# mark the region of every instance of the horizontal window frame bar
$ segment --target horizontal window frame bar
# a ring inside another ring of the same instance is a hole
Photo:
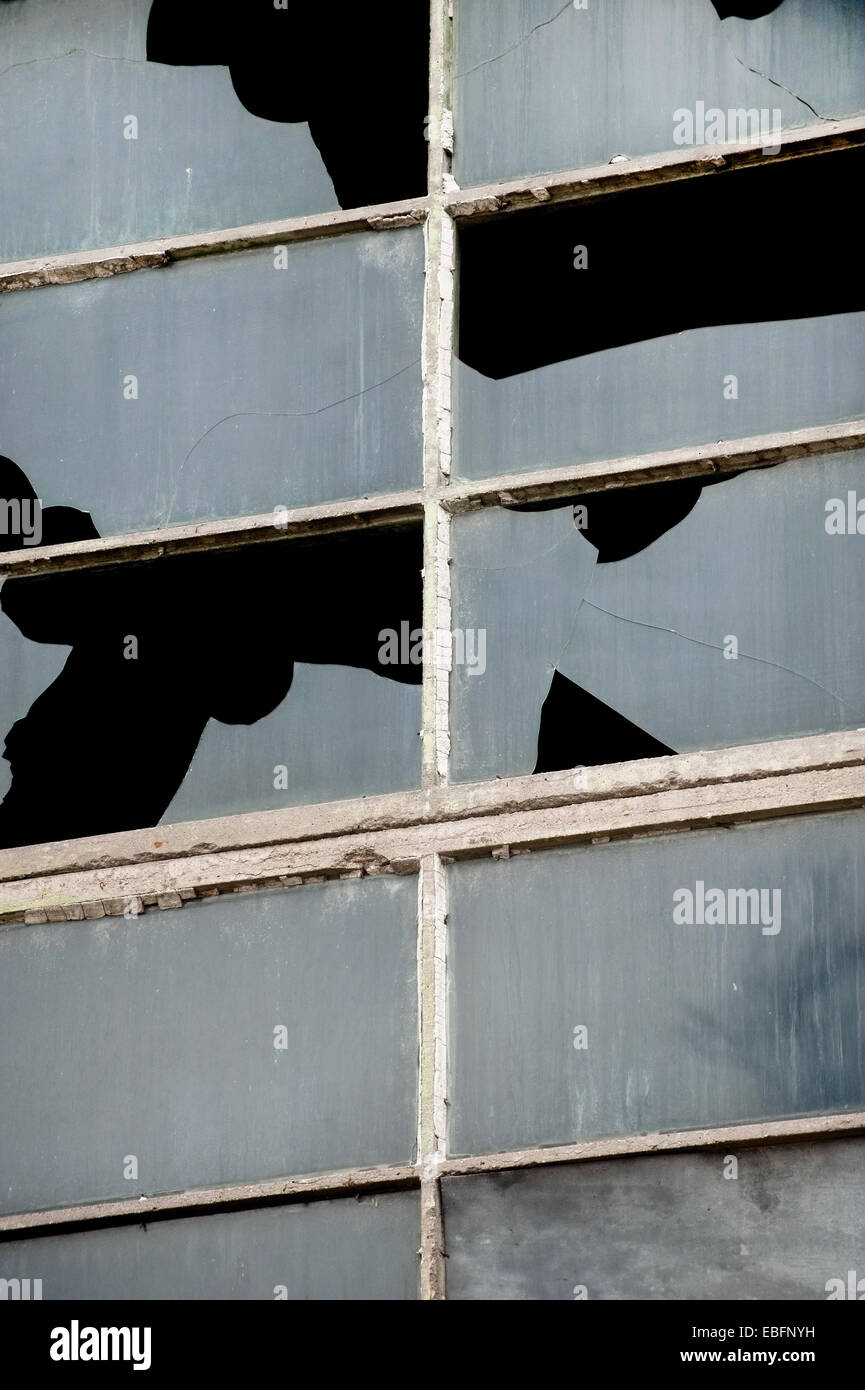
[[[347,210],[340,210],[230,228],[150,239],[118,246],[77,251],[0,263],[0,294],[111,277],[144,269],[161,268],[186,259],[217,255],[283,244],[288,245],[368,231],[388,231],[414,225],[423,225],[427,218],[430,202],[428,194],[417,198]]]
[[[417,1164],[388,1165],[282,1178],[246,1184],[231,1184],[205,1189],[193,1189],[177,1193],[82,1204],[33,1212],[0,1216],[0,1242],[82,1232],[88,1230],[223,1213],[420,1188],[421,1176]]]
[[[725,170],[859,147],[865,143],[865,117],[853,117],[791,129],[776,136],[779,153],[771,156],[749,142],[729,142],[641,156],[621,162],[542,173],[456,190],[444,202],[444,211],[459,224],[550,203],[565,204],[641,186],[708,175]],[[432,202],[429,193],[418,197],[380,204],[158,238],[107,247],[70,251],[0,263],[0,294],[41,287],[78,282],[169,265],[180,260],[282,244],[291,244],[371,230],[388,231],[425,223]]]
[[[423,523],[424,493],[419,489],[285,509],[278,525],[274,520],[274,511],[264,514],[171,526],[48,547],[24,547],[16,551],[0,552],[0,577],[19,577],[85,568],[96,568],[155,559],[167,555],[244,548],[252,544],[331,534],[355,533],[362,529]]]
[[[752,142],[722,142],[638,156],[604,164],[534,174],[482,185],[471,185],[451,193],[445,208],[458,226],[492,219],[537,206],[566,205],[630,190],[727,172],[860,147],[865,143],[865,115],[830,121],[823,121],[769,135],[778,153],[769,154]]]
[[[483,507],[548,500],[584,493],[697,477],[710,477],[776,463],[865,448],[865,416],[854,420],[592,462],[584,461],[556,468],[490,476],[476,480],[442,479],[437,488],[425,487],[286,509],[278,526],[272,513],[188,523],[46,547],[26,547],[13,551],[0,551],[0,577],[17,577],[74,569],[144,561],[170,554],[184,554],[207,550],[241,548],[254,543],[321,534],[333,534],[376,526],[394,526],[422,522],[425,504],[438,503],[453,516]]]
[[[445,862],[489,855],[507,859],[513,853],[671,833],[797,815],[855,809],[865,805],[865,730],[786,741],[517,778],[278,811],[0,852],[0,925],[125,915],[131,899],[144,908],[172,909],[195,897],[385,874],[417,874],[425,857],[438,854]]]
[[[582,462],[557,468],[459,481],[442,490],[441,504],[454,515],[481,507],[553,499],[577,494],[696,477],[710,477],[787,461],[865,448],[865,416],[855,420],[735,439],[595,462]]]
[[[514,1151],[446,1159],[439,1163],[436,1170],[439,1179],[530,1168],[549,1167],[595,1160],[748,1147],[801,1141],[805,1139],[827,1140],[833,1138],[865,1134],[865,1111],[835,1113],[772,1121],[760,1121],[700,1129],[619,1136],[548,1147],[531,1147]]]
[[[0,851],[0,884],[72,871],[181,860],[205,852],[238,851],[360,834],[438,825],[444,830],[449,822],[477,816],[536,810],[677,790],[682,791],[827,769],[865,766],[865,730],[853,730],[770,741],[583,768],[579,788],[574,784],[574,769],[526,775],[288,807],[278,811],[258,811]]]
[[[475,1156],[431,1159],[418,1163],[345,1170],[137,1198],[89,1203],[0,1216],[0,1243],[79,1233],[91,1230],[309,1202],[410,1190],[430,1193],[443,1179],[558,1166],[607,1159],[706,1151],[859,1136],[865,1132],[865,1111],[832,1113],[687,1130],[609,1137],[564,1145],[487,1153]]]

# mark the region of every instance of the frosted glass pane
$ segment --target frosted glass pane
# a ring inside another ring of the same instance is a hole
[[[414,1300],[417,1296],[418,1195],[395,1193],[198,1217],[107,1229],[5,1244],[0,1259],[5,1278],[41,1279],[42,1300],[373,1300]]]
[[[182,263],[100,281],[38,289],[4,296],[0,312],[0,400],[3,404],[3,453],[22,469],[46,509],[63,504],[87,512],[101,535],[215,518],[271,513],[277,508],[415,487],[420,477],[420,333],[422,317],[423,237],[418,228],[385,235],[373,233],[283,248],[282,258],[271,248]],[[70,524],[51,534],[46,514],[44,544],[93,535]]]
[[[851,452],[752,470],[701,488],[700,480],[589,495],[546,511],[486,509],[455,518],[454,626],[485,631],[485,670],[457,663],[452,674],[453,713],[452,772],[459,781],[543,771],[860,727],[865,723],[865,661],[859,616],[865,607],[865,454]]]
[[[787,0],[715,5],[711,0],[590,0],[583,4],[553,0],[464,0],[455,8],[456,46],[454,97],[457,128],[455,175],[462,187],[524,174],[608,163],[615,155],[637,156],[783,130],[865,110],[865,14],[858,0]],[[740,127],[735,111],[755,111]],[[691,112],[690,127],[678,112]],[[724,113],[718,125],[712,109]]]
[[[861,1223],[857,1218],[865,1202],[865,1146],[861,1139],[848,1139],[731,1151],[738,1167],[734,1171],[724,1151],[627,1158],[444,1180],[444,1203],[448,1242],[448,1298],[458,1300],[749,1300],[825,1300],[841,1280],[846,1295],[849,1271],[861,1268]],[[686,1344],[718,1348],[719,1341]]]
[[[858,312],[817,318],[694,329],[572,359],[500,380],[491,380],[456,358],[454,364],[456,401],[455,472],[466,479],[566,466],[802,428],[857,418],[865,407],[861,365],[865,351],[865,314]],[[725,379],[735,377],[736,400],[724,398]],[[827,364],[827,375],[813,370],[815,360]]]
[[[0,237],[0,261],[282,219],[328,210],[425,194],[428,18],[423,0],[379,5],[380,28],[365,20],[356,5],[276,7],[271,0],[210,0],[205,7],[191,0],[20,0],[0,5],[0,101],[5,141],[0,187],[4,216]],[[363,84],[377,88],[387,72],[391,129],[380,130],[374,146],[364,145],[355,117]],[[381,35],[387,30],[402,50],[402,69],[393,73]]]
[[[861,1109],[865,1100],[862,1000],[865,982],[865,813],[849,812],[600,845],[459,863],[449,870],[450,1035],[449,1147],[456,1155],[570,1142],[596,1136],[698,1128],[803,1114]]]
[[[409,877],[340,882],[214,898],[140,916],[6,929],[0,933],[3,1048],[0,1052],[2,1210],[21,1211],[355,1166],[412,1161],[416,1129],[416,882]]]

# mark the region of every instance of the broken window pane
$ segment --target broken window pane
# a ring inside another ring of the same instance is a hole
[[[484,664],[455,661],[452,674],[452,774],[456,780],[474,780],[855,728],[865,725],[865,654],[858,615],[865,609],[865,452],[854,451],[724,475],[614,490],[536,505],[550,510],[487,508],[454,518],[454,627],[483,633]]]
[[[779,131],[865,111],[865,12],[857,0],[773,0],[726,3],[715,0],[523,0],[464,0],[455,7],[456,45],[454,95],[457,130],[454,174],[462,187],[534,173],[603,164],[618,156],[632,157],[716,143],[749,140],[760,148],[774,148]]]
[[[861,1109],[865,1098],[865,1055],[861,1049],[865,982],[864,812],[854,811],[666,836],[458,863],[449,870],[450,1072],[448,1115],[451,1153],[469,1154],[571,1142],[606,1135],[683,1130],[790,1116]]]
[[[100,535],[208,519],[269,513],[287,507],[413,487],[420,479],[420,341],[423,283],[423,236],[419,228],[206,258],[102,280],[4,295],[0,311],[0,398],[3,402],[2,452],[22,470],[46,507],[62,504],[89,512]]]
[[[9,1278],[31,1279],[31,1297],[36,1297],[33,1280],[39,1279],[42,1300],[263,1300],[267,1301],[408,1300],[417,1299],[418,1194],[397,1192],[357,1197],[144,1223],[8,1243],[4,1245],[3,1264]]]
[[[262,1300],[266,1301],[409,1300],[417,1299],[418,1194],[399,1192],[357,1197],[144,1223],[8,1243],[4,1246],[3,1263],[8,1278],[27,1279],[40,1281],[42,1300]]]
[[[61,571],[49,576],[6,580],[1,592],[0,732],[6,739],[0,770],[0,846],[38,843],[212,816],[415,787],[420,777],[420,690],[423,648],[421,628],[421,527],[410,526],[257,544],[245,549],[181,556],[102,570]]]
[[[861,1234],[851,1217],[865,1202],[865,1147],[861,1138],[844,1138],[806,1144],[637,1157],[445,1179],[443,1193],[448,1239],[448,1298],[459,1300],[825,1300],[828,1296],[862,1298],[856,1291],[848,1295],[848,1271],[861,1266]]]
[[[2,1101],[2,1211],[24,1211],[303,1173],[412,1161],[416,1134],[416,881],[389,877],[222,896],[134,917],[136,899],[130,899],[130,917],[8,928],[0,934],[2,1014],[10,1040],[0,1059]]]
[[[393,0],[377,5],[375,23],[354,3],[319,6],[275,5],[269,0],[124,0],[13,0],[0,6],[0,100],[5,140],[0,261],[282,219],[325,210],[420,196],[426,192],[426,147],[428,7],[423,0]],[[376,110],[375,93],[387,90],[387,116]]]
[[[517,213],[463,228],[460,233],[459,360],[455,365],[455,472],[468,478],[568,465],[843,421],[865,414],[862,362],[865,349],[865,299],[860,272],[858,190],[865,176],[865,157],[857,151],[641,189],[558,208]]]

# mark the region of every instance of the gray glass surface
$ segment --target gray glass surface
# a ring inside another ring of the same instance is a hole
[[[733,16],[721,21],[711,0],[586,0],[462,0],[455,10],[456,40],[454,95],[456,124],[455,175],[462,187],[524,174],[603,164],[617,155],[636,156],[682,148],[675,135],[695,146],[736,137],[737,123],[726,115],[731,109],[765,111],[764,128],[773,132],[865,110],[865,14],[857,0],[785,0],[771,14],[751,21]],[[696,103],[725,112],[724,127],[699,138]],[[691,133],[676,113],[685,109],[695,114]]]
[[[287,218],[337,208],[333,187],[306,123],[285,124],[251,115],[235,94],[227,66],[174,66],[147,61],[145,39],[151,0],[30,0],[0,5],[0,107],[5,137],[0,187],[4,216],[0,233],[0,261]],[[200,39],[205,43],[207,19],[202,14]]]
[[[421,687],[398,684],[370,672],[345,666],[321,666],[298,663],[290,693],[272,714],[250,725],[230,725],[210,719],[189,770],[161,821],[171,824],[246,811],[261,810],[412,789],[420,784]],[[0,764],[0,789],[3,784],[3,768]]]
[[[455,421],[454,466],[456,475],[468,478],[559,467],[838,422],[860,416],[865,408],[861,363],[865,352],[865,313],[850,313],[780,322],[737,323],[697,328],[593,353],[500,380],[492,380],[455,358],[454,363]]]
[[[0,1052],[2,1210],[19,1211],[353,1166],[412,1161],[416,1131],[416,881],[408,877],[334,883],[220,897],[138,917],[11,928],[0,933],[3,1048]]]
[[[865,813],[850,812],[522,855],[505,862],[486,860],[456,864],[449,872],[450,1035],[449,1147],[456,1155],[569,1142],[595,1136],[686,1129],[810,1113],[861,1109],[865,1100],[863,1017],[865,972]],[[766,894],[758,900],[735,895],[753,888]]]
[[[837,1281],[847,1290],[849,1273],[863,1268],[864,1141],[854,1138],[785,1146],[630,1158],[444,1180],[448,1298],[458,1300],[823,1300],[838,1295]],[[682,1346],[718,1349],[720,1341],[691,1341],[690,1331]],[[749,1321],[762,1327],[766,1318]]]
[[[2,452],[22,468],[46,507],[62,504],[89,511],[101,535],[215,518],[270,513],[277,509],[416,486],[420,475],[420,340],[423,282],[423,232],[414,228],[386,235],[371,233],[290,247],[280,268],[273,247],[183,263],[108,279],[7,295],[0,309],[0,400],[3,404]]]
[[[41,1279],[42,1300],[414,1300],[417,1296],[418,1196],[405,1192],[165,1221],[8,1243],[0,1249],[0,1278]]]
[[[859,617],[865,606],[865,565],[859,526],[865,519],[865,454],[852,452],[754,470],[705,488],[690,513],[638,553],[624,559],[598,564],[598,552],[575,527],[572,505],[536,513],[487,509],[455,518],[454,626],[486,630],[486,667],[483,673],[457,663],[452,674],[452,775],[460,781],[531,772],[536,767],[541,710],[556,671],[674,752],[860,727],[865,723],[865,661]],[[565,754],[560,766],[621,759],[615,743],[599,748],[591,722],[579,729],[578,755]]]

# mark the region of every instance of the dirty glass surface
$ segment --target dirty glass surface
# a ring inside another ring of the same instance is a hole
[[[766,0],[762,3],[723,3],[717,0],[464,0],[455,7],[455,178],[464,187],[533,173],[604,164],[616,156],[630,157],[755,137],[757,146],[773,148],[772,134],[865,110],[865,12],[858,0]]]
[[[5,1278],[41,1279],[41,1299],[110,1300],[414,1300],[417,1296],[418,1197],[412,1193],[393,1193],[147,1223],[5,1244],[2,1257]]]
[[[423,0],[386,0],[376,7],[378,23],[344,0],[327,7],[272,4],[272,0],[211,0],[204,6],[193,0],[8,0],[0,5],[0,105],[5,145],[0,187],[4,215],[0,236],[0,261],[238,226],[423,195],[426,191],[424,125],[427,101],[428,8]],[[374,146],[360,160],[357,110],[387,75],[391,126],[381,121]],[[388,71],[386,29],[402,51],[400,69]]]
[[[140,916],[10,928],[0,933],[2,1013],[9,1043],[0,1061],[2,1104],[2,1210],[22,1211],[301,1173],[413,1160],[416,1130],[416,881],[407,877],[340,882],[214,898]]]
[[[454,525],[454,626],[483,634],[485,663],[454,662],[452,774],[459,781],[596,764],[860,727],[865,723],[865,654],[859,618],[865,604],[865,455],[859,450],[750,470],[703,485],[699,479],[582,495],[543,511],[491,508],[456,517]]]
[[[825,1300],[841,1284],[847,1297],[848,1271],[861,1267],[861,1230],[851,1215],[862,1210],[865,1194],[862,1139],[851,1138],[762,1148],[641,1157],[445,1179],[443,1189],[448,1238],[448,1298],[459,1300]]]
[[[865,814],[855,811],[566,849],[459,863],[449,869],[449,1150],[458,1155],[578,1141],[588,1137],[698,1128],[813,1113],[861,1109],[865,1098],[865,1056],[862,1031],[865,982]]]
[[[193,819],[404,789],[419,785],[421,645],[399,640],[421,631],[421,527],[412,525],[274,542],[100,570],[88,569],[6,581],[0,592],[0,735],[4,741],[0,771],[0,846],[32,844]]]
[[[333,187],[306,123],[281,124],[252,115],[235,96],[228,66],[177,66],[147,61],[146,32],[152,0],[13,0],[0,6],[0,103],[6,139],[1,181],[3,206],[13,214],[3,218],[0,259],[9,260],[296,216],[339,207]]]
[[[865,315],[860,312],[827,317],[693,329],[587,355],[500,380],[488,379],[457,358],[455,362],[455,473],[464,478],[483,478],[499,473],[559,467],[813,426],[857,418],[864,406],[860,364],[865,354]],[[831,366],[825,375],[812,369],[817,361]]]
[[[415,486],[420,476],[420,336],[423,284],[423,235],[418,227],[400,231],[243,252],[79,284],[47,287],[4,296],[0,312],[0,399],[4,411],[0,452],[21,468],[45,506],[66,505],[88,512],[101,535],[215,518],[271,513],[276,509]]]
[[[860,270],[858,191],[865,176],[863,153],[853,151],[683,181],[480,222],[460,231],[458,353],[454,366],[454,471],[466,479],[563,466],[840,422],[864,414],[865,297]]]

